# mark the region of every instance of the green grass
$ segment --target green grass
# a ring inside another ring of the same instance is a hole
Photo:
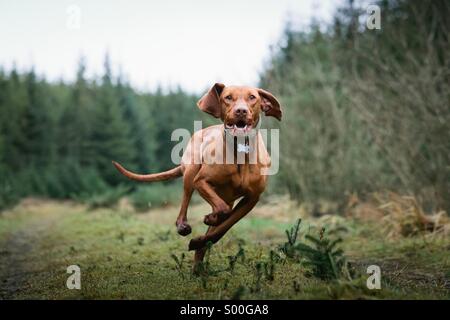
[[[89,209],[85,206],[72,203],[30,200],[0,215],[0,298],[15,299],[227,299],[235,298],[254,299],[448,299],[450,290],[450,240],[444,237],[426,238],[422,236],[392,240],[386,239],[380,228],[373,224],[365,224],[349,219],[339,219],[331,224],[303,216],[299,237],[302,242],[306,233],[316,236],[323,225],[329,232],[329,237],[340,236],[344,241],[339,245],[355,270],[353,279],[321,280],[312,276],[309,267],[300,260],[283,257],[274,264],[273,278],[264,271],[263,264],[271,264],[270,252],[286,242],[285,230],[295,223],[296,213],[288,212],[272,216],[260,214],[261,209],[252,213],[232,229],[210,252],[208,273],[202,276],[194,276],[191,272],[193,253],[186,250],[190,238],[205,232],[206,228],[201,222],[203,215],[210,211],[207,205],[194,205],[189,212],[194,234],[184,238],[176,234],[174,223],[179,208],[173,207],[157,208],[138,214],[128,208]],[[366,288],[366,267],[371,264],[380,265],[382,274],[382,290],[370,290]],[[66,267],[74,264],[81,267],[81,290],[66,289]],[[230,261],[242,249],[231,269]],[[334,236],[332,230],[340,230]]]

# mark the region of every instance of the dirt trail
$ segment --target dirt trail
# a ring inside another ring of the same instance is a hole
[[[12,233],[0,249],[0,300],[10,299],[14,299],[17,292],[23,289],[27,284],[27,279],[32,273],[29,269],[28,265],[30,262],[30,255],[38,244],[41,237],[48,232],[49,228],[55,219],[54,215],[43,214],[38,217],[34,215],[29,221],[25,222],[18,231]]]

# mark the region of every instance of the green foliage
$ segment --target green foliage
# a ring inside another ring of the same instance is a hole
[[[183,263],[185,259],[185,255],[186,254],[182,253],[180,258],[179,258],[174,254],[172,252],[171,256],[174,261],[175,261],[176,267],[177,270],[182,278],[183,280],[184,278],[183,267]]]
[[[300,241],[299,235],[301,219],[298,219],[294,226],[285,231],[287,236],[287,241],[278,248],[288,259],[291,259],[311,268],[313,276],[323,280],[337,280],[346,277],[350,279],[347,263],[342,249],[336,247],[342,241],[341,237],[335,240],[331,240],[325,237],[325,229],[322,228],[318,237],[315,237],[309,234],[305,235],[304,239],[311,243],[309,245],[304,241]],[[281,261],[276,253],[271,250],[269,263],[265,263],[266,269],[266,274],[273,274],[273,270],[275,263]]]
[[[264,262],[263,264],[265,279],[269,281],[273,281],[275,278],[275,266],[280,260],[279,261],[279,256],[272,250],[271,249],[269,256],[269,260],[268,262]]]
[[[180,128],[184,128],[188,130],[192,133],[194,128],[194,120],[205,120],[205,115],[195,106],[198,99],[195,95],[187,95],[179,88],[175,91],[164,94],[159,89],[151,100],[155,107],[152,111],[151,116],[158,125],[158,130],[155,137],[158,142],[154,152],[156,168],[151,168],[157,171],[166,170],[173,167],[171,159],[171,154],[173,146],[179,141],[171,141],[171,135],[174,130]]]
[[[293,198],[303,201],[315,201],[322,199],[340,201],[346,192],[357,191],[361,193],[382,189],[390,189],[415,194],[432,210],[444,209],[450,212],[450,154],[449,150],[450,132],[450,110],[447,104],[450,98],[448,49],[450,29],[448,21],[450,6],[448,1],[443,0],[430,3],[416,0],[377,1],[381,8],[381,30],[368,30],[364,25],[364,3],[349,1],[341,6],[328,30],[313,24],[308,32],[294,31],[288,24],[279,48],[275,50],[261,78],[261,86],[277,95],[285,108],[280,137],[281,142],[280,173],[277,177],[278,190],[287,190]]]
[[[238,300],[242,299],[242,298],[246,291],[246,287],[242,285],[235,290],[235,291],[231,297],[231,300]]]
[[[88,193],[82,194],[76,198],[78,200],[88,205],[90,209],[94,209],[100,207],[111,207],[115,205],[121,197],[130,191],[130,187],[123,185],[119,185],[115,187],[111,187],[107,190],[100,193]]]
[[[171,184],[151,184],[153,185],[142,186],[138,186],[134,192],[130,196],[130,200],[133,205],[137,210],[142,211],[148,210],[150,207],[166,206],[170,204],[175,204],[179,202],[181,198],[181,190],[179,185]]]
[[[325,231],[323,228],[318,238],[311,235],[306,235],[305,239],[311,242],[311,245],[300,243],[296,245],[296,249],[303,257],[305,261],[304,264],[312,268],[312,275],[323,280],[335,279],[336,280],[348,275],[348,272],[346,260],[343,254],[343,250],[336,247],[336,246],[343,241],[340,238],[332,241],[324,236]]]
[[[292,258],[296,257],[297,253],[295,249],[295,246],[297,242],[299,230],[300,230],[301,219],[298,219],[293,227],[292,226],[289,230],[285,230],[288,241],[283,244],[280,248],[280,251],[284,253],[287,257]]]
[[[241,244],[240,246],[239,244],[239,249],[237,253],[234,255],[227,256],[229,265],[227,270],[231,272],[229,273],[233,273],[234,270],[237,262],[238,262],[239,258],[242,264],[243,263],[245,262],[245,251]]]
[[[104,74],[101,79],[87,80],[85,76],[85,60],[80,60],[76,79],[73,84],[61,83],[51,84],[37,76],[33,70],[20,75],[14,68],[10,73],[0,72],[0,168],[0,209],[7,207],[23,197],[30,196],[48,197],[61,199],[74,198],[89,202],[93,206],[110,205],[118,200],[113,197],[124,194],[132,184],[119,174],[111,164],[111,160],[119,161],[128,168],[144,173],[173,167],[170,157],[172,147],[176,142],[170,140],[172,130],[178,128],[193,129],[193,120],[201,118],[195,106],[197,96],[185,94],[181,89],[164,93],[160,90],[154,93],[144,94],[135,92],[120,74],[117,78],[112,72],[107,56]],[[133,199],[140,209],[150,202],[156,205],[174,202],[179,191],[163,186],[153,190],[141,188]]]

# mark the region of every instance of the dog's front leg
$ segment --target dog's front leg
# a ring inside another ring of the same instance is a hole
[[[214,214],[228,214],[231,210],[230,206],[220,197],[217,194],[211,185],[205,179],[201,178],[196,178],[194,182],[195,187],[199,193],[211,206]]]
[[[194,190],[193,181],[195,176],[198,172],[201,166],[192,165],[186,166],[186,167],[183,179],[183,197],[181,205],[180,210],[176,223],[177,231],[180,235],[185,236],[191,233],[191,226],[187,222],[187,214],[189,203],[191,199],[192,194]]]
[[[200,236],[191,240],[189,244],[189,250],[195,250],[200,249],[204,247],[208,241],[215,243],[222,238],[225,233],[236,223],[254,208],[259,199],[259,194],[253,195],[246,196],[238,203],[228,219],[221,224],[215,228],[211,232],[207,232],[204,236]]]
[[[193,191],[193,187],[185,184],[183,192],[183,195],[182,202],[179,214],[175,224],[176,224],[178,234],[185,236],[191,233],[192,230],[191,227],[187,222],[187,212],[189,204]]]

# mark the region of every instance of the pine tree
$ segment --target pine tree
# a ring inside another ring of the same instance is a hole
[[[137,169],[141,172],[147,172],[154,169],[151,165],[154,158],[154,152],[156,145],[155,136],[156,130],[153,118],[149,116],[149,112],[145,108],[147,107],[143,101],[140,109],[138,98],[130,86],[126,83],[124,83],[121,77],[118,78],[117,91],[120,106],[123,111],[124,119],[130,124],[129,141],[133,143],[136,154],[135,160]]]
[[[105,72],[100,87],[97,88],[97,94],[95,100],[95,111],[94,113],[92,133],[90,138],[92,142],[95,152],[95,166],[103,178],[109,183],[115,185],[123,181],[123,177],[119,175],[111,163],[112,159],[122,162],[132,169],[135,168],[135,161],[136,151],[132,141],[130,141],[130,126],[125,120],[115,91],[115,87],[112,81],[112,74],[108,54],[104,62]]]
[[[18,171],[25,166],[26,162],[23,156],[25,148],[26,140],[23,129],[24,127],[23,115],[27,104],[27,93],[23,82],[20,78],[15,68],[14,67],[2,86],[0,108],[2,115],[8,115],[1,117],[1,130],[3,137],[3,160],[7,168],[13,171]]]
[[[93,110],[92,102],[88,86],[88,84],[85,79],[85,71],[86,67],[83,57],[79,62],[76,81],[73,87],[67,104],[63,112],[59,122],[60,132],[59,151],[62,158],[72,161],[77,164],[82,165],[91,165],[90,155],[92,157],[92,150],[90,150],[90,143],[89,138],[91,127],[91,122]]]
[[[25,84],[27,95],[27,101],[22,120],[22,129],[25,139],[23,154],[26,160],[26,165],[34,165],[40,168],[44,167],[48,162],[48,158],[51,149],[50,146],[51,134],[54,124],[48,112],[48,108],[46,94],[44,84],[38,82],[36,75],[33,69],[26,75]]]
[[[171,157],[171,151],[176,142],[171,141],[171,134],[176,129],[183,128],[188,130],[192,133],[195,120],[205,119],[196,106],[197,97],[186,95],[179,87],[177,90],[165,94],[159,89],[155,95],[155,106],[153,110],[153,117],[157,126],[157,137],[158,145],[156,150],[157,162],[161,164],[160,170],[166,170],[174,166]],[[211,116],[206,118],[210,121]]]

